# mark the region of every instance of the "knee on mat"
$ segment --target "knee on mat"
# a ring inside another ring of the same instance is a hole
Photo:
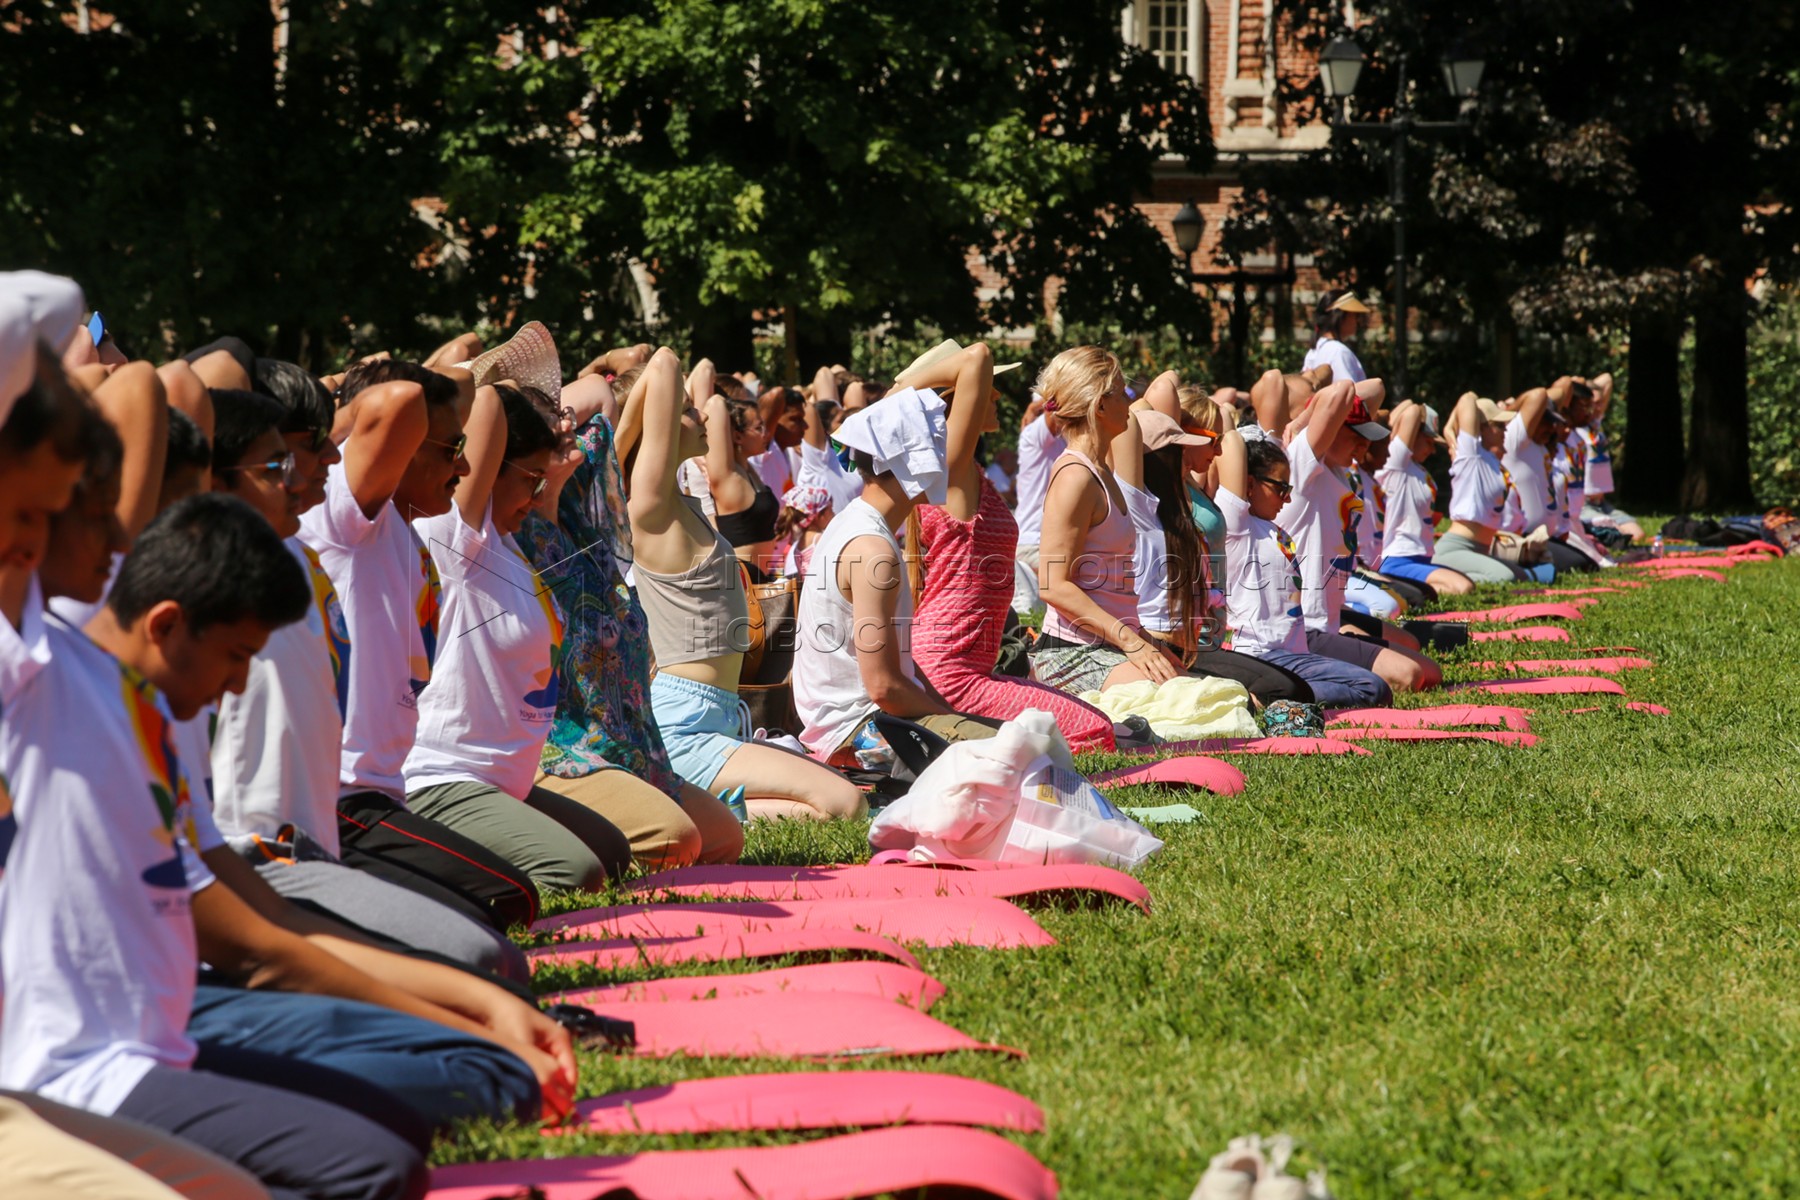
[[[1432,660],[1420,658],[1394,656],[1401,661],[1382,661],[1378,673],[1395,693],[1425,691],[1440,685],[1442,678],[1441,670]]]
[[[820,808],[828,817],[850,819],[868,816],[868,801],[861,789],[847,779],[839,779],[830,788],[821,792],[817,802]]]
[[[1447,569],[1439,568],[1431,574],[1431,586],[1441,595],[1464,595],[1473,591],[1473,583],[1469,578],[1459,573]]]
[[[675,815],[647,836],[641,838],[632,848],[633,855],[647,870],[658,871],[691,865],[700,859],[702,851],[702,835],[694,821],[678,811]]]
[[[713,844],[703,846],[696,860],[705,865],[736,863],[741,857],[745,844],[745,832],[742,824],[735,821],[718,831]]]

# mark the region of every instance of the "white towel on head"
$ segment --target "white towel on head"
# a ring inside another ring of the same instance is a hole
[[[35,370],[35,349],[40,341],[59,357],[80,320],[85,304],[81,289],[73,280],[36,271],[0,272],[0,424],[4,422],[16,400],[29,389]]]
[[[912,500],[923,495],[927,503],[942,505],[947,500],[946,433],[946,404],[934,391],[906,388],[885,395],[881,400],[850,415],[832,437],[841,444],[871,455],[876,473],[891,473]]]

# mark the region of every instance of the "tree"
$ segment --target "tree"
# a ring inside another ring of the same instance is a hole
[[[1658,416],[1656,444],[1628,435],[1622,483],[1644,502],[1730,508],[1749,504],[1743,350],[1750,317],[1744,286],[1757,269],[1791,277],[1797,241],[1787,200],[1800,191],[1793,145],[1796,14],[1777,0],[1718,7],[1637,4],[1624,0],[1486,5],[1470,0],[1381,0],[1358,6],[1358,39],[1372,54],[1357,100],[1357,116],[1380,119],[1392,108],[1395,64],[1408,61],[1422,107],[1451,104],[1435,86],[1435,62],[1456,42],[1483,50],[1489,73],[1468,134],[1414,147],[1412,195],[1430,197],[1408,213],[1421,310],[1447,322],[1570,335],[1628,324],[1636,336],[1677,337],[1684,317],[1705,325],[1706,352],[1696,354],[1695,441],[1680,472],[1666,453],[1681,424],[1668,421],[1661,381],[1633,370],[1633,388],[1647,388],[1645,409]],[[1318,199],[1318,165],[1266,176],[1234,233],[1241,238],[1280,236],[1321,252],[1326,270],[1380,280],[1387,251],[1380,165],[1369,149],[1335,137],[1329,155],[1330,199]],[[1332,32],[1339,6],[1318,0],[1282,0],[1283,18],[1317,44]],[[1673,348],[1643,361],[1673,361]]]

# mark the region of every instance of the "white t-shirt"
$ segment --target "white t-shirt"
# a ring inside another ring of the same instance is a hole
[[[45,619],[47,615],[38,579],[34,573],[29,582],[20,624],[18,628],[0,616],[0,719],[13,699],[50,661],[50,651],[46,635]]]
[[[476,530],[455,509],[441,516],[416,520],[413,528],[430,551],[442,581],[439,648],[432,679],[420,697],[417,735],[405,765],[407,791],[449,782],[476,781],[522,799],[531,788],[557,706],[563,625],[552,594],[510,536],[501,534],[493,523],[490,504]]]
[[[1530,439],[1523,419],[1514,419],[1505,426],[1503,463],[1510,476],[1519,507],[1519,532],[1528,534],[1538,527],[1549,523],[1553,498],[1547,465],[1550,451]]]
[[[832,497],[834,513],[843,514],[861,495],[864,487],[860,474],[846,469],[829,446],[821,448],[803,442],[801,448],[801,468],[796,482],[802,486],[815,486],[825,488]]]
[[[1012,490],[1014,480],[998,462],[988,464],[984,472],[986,477],[994,486],[997,491],[1003,494]]]
[[[801,595],[798,616],[798,646],[792,670],[792,686],[797,713],[805,726],[799,738],[811,753],[825,759],[879,710],[862,680],[853,634],[854,624],[852,603],[838,586],[837,571],[840,558],[852,539],[871,535],[886,542],[902,564],[897,577],[899,593],[894,621],[888,633],[901,639],[900,666],[916,684],[919,676],[911,657],[909,635],[914,607],[899,541],[875,508],[860,498],[836,514],[815,546]]]
[[[1395,443],[1390,447],[1385,465],[1375,476],[1384,494],[1385,516],[1381,554],[1398,558],[1431,557],[1435,547],[1435,530],[1431,515],[1435,497],[1432,481],[1422,465],[1414,461],[1410,446],[1390,438]]]
[[[1384,552],[1386,512],[1385,498],[1372,473],[1354,468],[1349,475],[1360,504],[1357,514],[1356,535],[1356,560],[1367,566],[1378,564]]]
[[[1366,374],[1357,356],[1346,344],[1334,337],[1321,336],[1305,356],[1302,370],[1311,370],[1322,363],[1330,365],[1333,372],[1333,382],[1348,380],[1352,382],[1363,382],[1366,378]]]
[[[340,851],[334,803],[338,795],[338,759],[344,740],[338,681],[350,657],[350,643],[337,593],[313,554],[296,536],[286,543],[312,579],[316,601],[302,620],[273,630],[263,651],[252,659],[244,692],[223,697],[211,749],[213,815],[233,846],[241,849],[256,839],[277,840],[283,826],[294,825],[335,858]]]
[[[1066,439],[1050,432],[1047,422],[1041,415],[1024,428],[1019,439],[1015,518],[1019,526],[1019,545],[1038,545],[1041,540],[1043,510],[1053,464],[1066,450]]]
[[[1587,443],[1578,430],[1571,430],[1558,448],[1555,458],[1555,466],[1563,526],[1564,531],[1573,532],[1580,528],[1580,517],[1588,491]]]
[[[1302,582],[1291,541],[1276,523],[1253,516],[1246,500],[1221,486],[1212,497],[1225,521],[1227,623],[1234,651],[1255,656],[1271,651],[1308,652],[1301,606]]]
[[[747,461],[762,482],[771,489],[778,500],[793,483],[793,471],[787,451],[772,442],[763,453],[750,457]]]
[[[167,712],[155,690],[76,630],[54,618],[46,623],[50,662],[22,691],[0,722],[0,776],[9,782],[17,824],[0,879],[0,973],[4,978],[4,1006],[0,1021],[0,1087],[39,1092],[52,1099],[104,1115],[113,1113],[154,1065],[186,1069],[197,1050],[186,1034],[198,964],[190,896],[214,881],[192,847],[200,838]]]
[[[1499,459],[1484,447],[1476,436],[1465,431],[1458,431],[1456,443],[1456,452],[1449,471],[1452,482],[1452,492],[1448,515],[1452,521],[1497,528],[1502,522],[1509,492],[1508,477]]]
[[[372,521],[361,512],[340,462],[330,468],[325,501],[302,515],[301,541],[316,551],[338,594],[350,644],[357,648],[346,666],[344,731],[339,770],[340,794],[375,789],[403,802],[405,790],[403,767],[417,727],[417,697],[431,678],[437,599],[426,574],[424,551],[393,502],[386,503]]]
[[[1601,421],[1596,421],[1575,431],[1587,445],[1587,461],[1586,494],[1590,497],[1601,497],[1614,491],[1613,467],[1608,441]]]
[[[1145,629],[1166,633],[1172,631],[1172,618],[1170,609],[1169,572],[1166,535],[1159,520],[1160,503],[1157,497],[1120,479],[1118,483],[1135,533],[1133,576],[1137,594],[1139,620]]]
[[[1337,630],[1344,593],[1354,563],[1356,548],[1356,526],[1362,502],[1339,473],[1315,455],[1310,444],[1310,430],[1302,429],[1287,448],[1293,494],[1278,515],[1277,524],[1289,533],[1295,543],[1302,582],[1302,604],[1307,630]]]

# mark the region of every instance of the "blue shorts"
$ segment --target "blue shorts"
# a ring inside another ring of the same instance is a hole
[[[652,680],[650,698],[652,712],[675,773],[690,783],[709,792],[726,761],[744,742],[745,723],[742,703],[736,693],[667,673],[658,673]]]
[[[1377,569],[1379,573],[1398,579],[1428,584],[1430,575],[1433,570],[1440,569],[1433,565],[1431,558],[1424,556],[1390,556],[1382,559]]]
[[[1396,596],[1382,587],[1376,582],[1352,575],[1346,579],[1344,606],[1364,614],[1386,620],[1399,615],[1402,605]]]

